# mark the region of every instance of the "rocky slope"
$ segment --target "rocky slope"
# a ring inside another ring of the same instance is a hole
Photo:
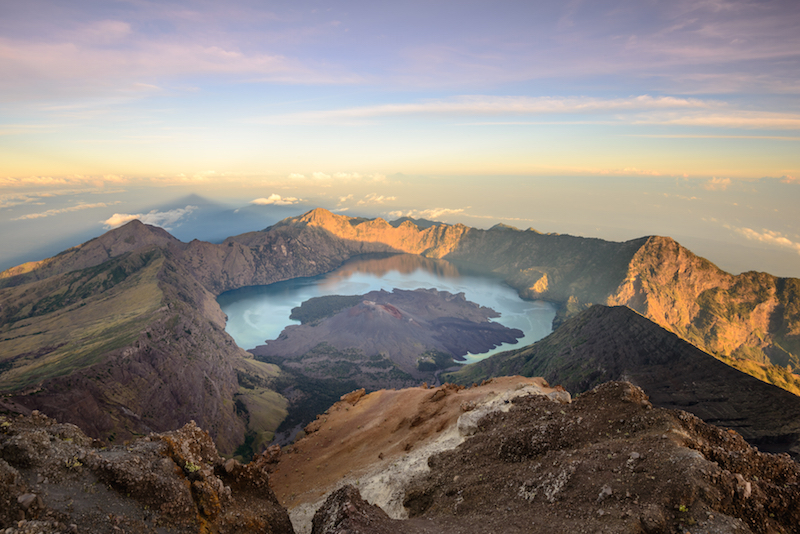
[[[542,380],[508,377],[471,388],[452,386],[348,394],[307,428],[308,435],[283,453],[275,447],[246,465],[220,458],[209,436],[191,422],[179,430],[140,438],[124,446],[102,448],[73,425],[61,424],[36,412],[28,416],[0,416],[0,528],[9,533],[124,532],[404,533],[575,532],[710,533],[800,533],[800,467],[787,456],[759,453],[734,432],[718,429],[683,411],[654,408],[641,390],[628,383],[606,383],[572,401],[568,393],[548,388]],[[278,499],[291,509],[291,518]]]
[[[96,533],[143,532],[293,533],[292,527],[285,509],[280,506],[269,487],[268,457],[261,456],[246,466],[232,460],[226,461],[219,456],[210,437],[192,422],[177,431],[150,435],[125,446],[102,448],[73,425],[59,423],[35,412],[30,416],[0,417],[0,527],[7,533],[28,533],[89,532]]]
[[[187,273],[174,257],[180,242],[168,238],[166,247],[152,245],[147,238],[153,230],[136,221],[46,263],[47,272],[57,273],[47,277],[35,270],[20,277],[6,278],[7,287],[1,289],[0,332],[0,387],[6,394],[0,401],[3,409],[27,413],[35,409],[77,425],[94,437],[112,442],[155,431],[174,430],[193,418],[210,431],[223,451],[230,453],[243,442],[248,422],[233,404],[240,387],[237,375],[268,376],[270,370],[247,364],[247,356],[224,331],[224,318],[213,296]],[[120,243],[125,245],[121,254],[108,259]],[[143,242],[143,248],[127,250],[138,242]]]
[[[686,412],[654,408],[641,390],[627,383],[607,383],[569,403],[569,396],[547,396],[536,384],[519,388],[518,379],[506,379],[463,391],[448,387],[419,391],[419,401],[408,403],[402,392],[392,392],[395,401],[387,401],[385,392],[349,398],[331,409],[289,453],[281,456],[270,481],[280,500],[289,507],[296,531],[318,534],[340,532],[380,533],[533,532],[642,532],[647,533],[800,532],[800,467],[787,456],[759,453],[734,432],[717,429]],[[454,415],[447,406],[459,407]]]
[[[735,430],[760,449],[776,452],[788,452],[800,458],[800,397],[761,381],[728,366],[627,307],[609,307],[597,305],[564,322],[555,332],[536,343],[522,349],[501,353],[444,376],[446,380],[467,384],[492,377],[513,374],[528,376],[541,376],[552,383],[560,384],[573,393],[586,392],[601,383],[613,380],[627,380],[642,388],[656,406],[687,410],[707,422]]]
[[[722,271],[708,261],[693,254],[668,237],[650,237],[632,259],[624,281],[605,302],[612,305],[625,304],[691,342],[715,354],[797,369],[800,364],[800,280],[775,277],[765,273],[749,272],[734,276]]]
[[[307,532],[314,512],[324,501],[327,494],[346,483],[357,485],[371,501],[396,517],[407,517],[403,503],[405,489],[414,477],[427,470],[427,461],[431,455],[455,447],[475,432],[478,420],[492,411],[509,409],[512,397],[523,395],[547,395],[554,407],[569,400],[569,393],[549,388],[543,380],[518,377],[503,377],[481,386],[470,388],[447,385],[436,388],[419,387],[396,390],[380,390],[366,395],[363,389],[348,394],[305,428],[307,435],[280,457],[272,477],[272,486],[280,502],[290,510],[297,532]]]

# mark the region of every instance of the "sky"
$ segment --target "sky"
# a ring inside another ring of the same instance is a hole
[[[732,273],[756,270],[800,278],[800,2],[788,1],[691,0],[498,1],[490,2],[259,1],[147,0],[0,0],[0,269],[54,254],[134,218],[165,227],[181,239],[219,240],[319,206],[344,214],[391,219],[408,215],[485,228],[498,224],[621,241],[645,235],[668,235]]]

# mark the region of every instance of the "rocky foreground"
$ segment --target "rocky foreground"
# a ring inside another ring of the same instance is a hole
[[[177,533],[218,532],[289,533],[293,530],[286,510],[279,505],[269,486],[268,457],[263,455],[247,465],[221,458],[208,434],[197,427],[193,422],[176,431],[151,435],[126,445],[107,448],[88,437],[74,425],[59,423],[35,412],[32,416],[0,417],[0,526],[7,533],[128,533],[166,532]]]
[[[471,388],[450,385],[347,395],[306,429],[309,434],[283,453],[268,451],[247,465],[220,458],[207,434],[191,423],[178,431],[151,435],[123,446],[105,449],[71,425],[58,423],[41,415],[0,417],[0,527],[9,532],[180,532],[447,533],[598,532],[653,533],[800,533],[800,466],[786,455],[764,454],[751,447],[737,433],[712,426],[685,412],[653,407],[641,389],[621,381],[604,384],[572,401],[566,392],[548,387],[542,380],[508,376]]]

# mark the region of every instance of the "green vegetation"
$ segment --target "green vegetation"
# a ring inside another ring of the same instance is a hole
[[[369,357],[369,359],[362,364],[367,367],[371,367],[381,369],[389,369],[395,365],[389,357],[382,354],[377,354]]]
[[[293,308],[291,312],[290,319],[299,321],[303,324],[311,324],[312,326],[319,323],[323,319],[330,317],[343,310],[355,306],[361,302],[362,297],[357,295],[353,296],[346,296],[334,295],[332,296],[314,297],[302,303],[301,306]]]
[[[0,376],[0,391],[16,391],[53,377],[66,375],[99,362],[103,355],[132,343],[152,319],[152,315],[161,305],[163,296],[156,277],[163,262],[163,256],[155,250],[138,254],[128,254],[91,268],[75,271],[36,282],[0,290],[0,301],[15,303],[3,309],[0,318],[0,362],[4,370]]]
[[[245,461],[249,460],[254,454],[259,452],[273,439],[275,431],[288,414],[288,400],[274,390],[275,384],[280,381],[281,371],[276,365],[263,362],[250,358],[240,360],[237,375],[239,389],[234,398],[236,412],[247,421],[246,429],[245,442],[238,447],[234,455]]]
[[[420,357],[417,361],[417,370],[424,372],[433,372],[453,366],[455,363],[451,355],[440,351],[430,350],[420,355]]]

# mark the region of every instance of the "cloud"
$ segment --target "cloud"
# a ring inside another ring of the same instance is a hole
[[[251,201],[250,204],[259,205],[289,205],[298,203],[301,199],[294,197],[283,197],[277,194],[272,194],[267,198],[258,198]]]
[[[188,215],[198,208],[197,206],[187,205],[186,207],[162,212],[155,210],[145,214],[120,214],[116,213],[102,223],[108,228],[114,228],[136,219],[140,220],[142,223],[169,229],[169,226],[174,224],[184,217]]]
[[[750,228],[742,227],[742,228],[725,225],[725,227],[733,230],[748,239],[772,245],[793,249],[800,255],[800,243],[791,240],[779,232],[766,229],[759,232]]]
[[[80,188],[84,191],[87,186],[92,186],[96,188],[101,188],[106,183],[121,184],[130,181],[126,176],[108,174],[110,175],[94,176],[75,175],[63,176],[36,176],[10,177],[0,177],[0,189],[32,187],[53,188],[63,187]],[[48,191],[55,193],[54,189],[48,189]]]
[[[115,213],[113,216],[102,222],[109,228],[114,228],[120,226],[129,222],[136,219],[139,219],[144,216],[141,214],[121,214]]]
[[[795,183],[800,184],[800,178],[788,175],[785,175],[781,177],[781,182],[787,184],[791,183]]]
[[[44,195],[38,195],[18,194],[10,195],[0,195],[0,209],[6,209],[27,204],[42,204],[41,199]]]
[[[413,103],[388,104],[329,110],[303,112],[265,117],[254,121],[272,124],[304,124],[357,121],[378,117],[416,115],[454,115],[458,116],[567,114],[609,112],[680,108],[684,109],[707,108],[717,104],[693,98],[680,98],[667,96],[655,97],[643,95],[626,98],[608,99],[589,97],[543,97],[509,96],[465,95],[450,98]]]
[[[89,209],[108,207],[111,205],[119,204],[120,201],[109,203],[104,203],[82,204],[65,208],[51,209],[43,212],[27,214],[10,220],[24,220],[48,217],[61,214]]]
[[[388,201],[392,201],[396,200],[396,197],[390,196],[379,195],[375,193],[367,195],[363,199],[358,201],[356,205],[375,204],[382,204]]]
[[[703,127],[714,127],[734,129],[760,129],[795,130],[800,129],[800,115],[762,111],[748,111],[732,109],[727,109],[722,112],[712,111],[677,113],[664,113],[642,114],[633,120],[633,124],[651,125],[655,124],[662,125],[694,126]]]
[[[321,172],[316,172],[312,173],[312,178],[319,180],[327,180],[331,179],[331,176],[325,173]]]
[[[353,194],[348,194],[347,196],[343,196],[339,197],[339,204],[341,204],[349,200],[351,200],[355,197],[354,196]]]
[[[444,216],[464,213],[466,208],[453,209],[447,208],[431,208],[433,209],[419,210],[413,209],[405,212],[401,211],[393,211],[388,213],[389,216],[393,218],[408,217],[418,219],[428,219],[435,220]]]
[[[703,185],[703,188],[710,191],[716,191],[725,190],[731,184],[731,180],[728,178],[721,178],[713,177]]]
[[[298,83],[351,83],[361,80],[359,76],[320,61],[288,56],[276,50],[276,46],[254,47],[252,42],[205,27],[152,33],[140,30],[140,26],[117,20],[87,22],[64,20],[58,31],[45,31],[27,38],[0,37],[0,56],[3,66],[3,77],[0,81],[0,88],[6,89],[4,96],[29,97],[43,93],[102,93],[118,95],[121,91],[138,90],[147,85],[143,80],[178,79],[200,75],[227,76],[231,79],[267,82]],[[208,24],[219,24],[207,19]]]
[[[800,130],[800,115],[794,113],[738,109],[733,105],[724,101],[682,97],[641,95],[623,98],[575,97],[546,96],[542,97],[479,95],[462,95],[449,98],[407,103],[390,103],[378,105],[301,112],[254,118],[252,122],[276,125],[299,124],[362,124],[379,118],[411,116],[468,117],[518,117],[549,116],[553,118],[546,122],[525,120],[494,120],[465,123],[471,126],[565,124],[595,124],[618,123],[638,125],[653,125],[710,127],[734,129]],[[575,122],[575,116],[580,116],[581,120]]]

